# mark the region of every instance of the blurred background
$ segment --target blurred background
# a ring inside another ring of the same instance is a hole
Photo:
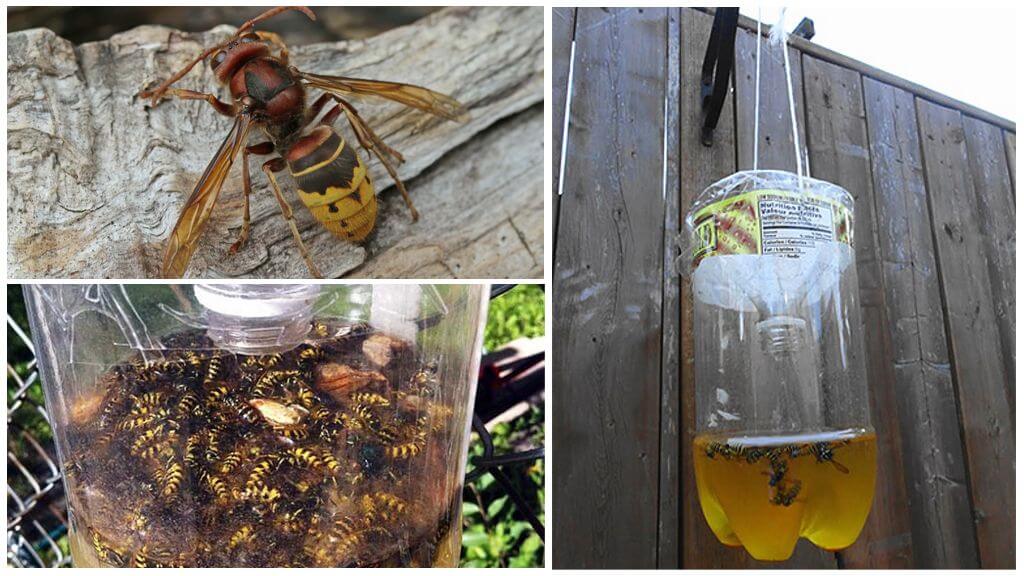
[[[7,9],[7,32],[42,27],[51,29],[60,36],[77,44],[105,39],[117,33],[145,24],[166,26],[190,32],[204,31],[222,24],[237,26],[270,7],[174,7],[152,6],[122,7],[90,7],[50,6],[46,7],[11,7]],[[312,22],[299,13],[286,13],[261,24],[260,29],[282,34],[286,42],[294,45],[370,37],[392,28],[408,24],[441,8],[439,7],[414,7],[315,7],[317,22]]]
[[[7,565],[13,567],[71,566],[67,535],[67,507],[50,425],[47,421],[43,393],[35,363],[21,285],[7,285],[7,311]],[[539,285],[519,285],[490,302],[475,412],[491,435],[495,455],[526,451],[544,446],[544,292]],[[469,452],[469,480],[464,489],[462,567],[542,567],[544,562],[543,538],[531,527],[529,515],[544,523],[544,459],[500,468],[521,499],[521,503],[490,473],[474,474],[473,459],[484,456],[484,444],[474,432]]]

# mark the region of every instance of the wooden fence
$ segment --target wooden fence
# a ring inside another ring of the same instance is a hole
[[[1015,566],[1015,297],[1015,124],[799,39],[792,41],[790,52],[801,142],[806,144],[812,176],[842,185],[856,198],[856,247],[873,422],[879,438],[877,489],[873,509],[855,546],[830,554],[802,541],[788,563],[755,563],[742,550],[721,546],[705,524],[697,499],[692,464],[694,385],[690,288],[673,270],[674,240],[689,204],[709,183],[752,165],[755,31],[745,18],[737,35],[733,98],[728,98],[711,148],[700,145],[700,69],[713,17],[699,9],[555,9],[553,16],[554,239],[554,564],[556,568],[801,567],[811,568],[1008,567]],[[759,168],[795,170],[783,68],[763,57]],[[563,160],[562,132],[568,100],[570,106]]]

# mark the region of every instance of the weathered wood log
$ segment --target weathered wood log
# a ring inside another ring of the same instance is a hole
[[[445,122],[374,98],[355,102],[364,118],[389,145],[402,152],[408,161],[398,169],[422,215],[414,224],[377,159],[368,162],[381,204],[376,234],[366,245],[354,245],[329,235],[299,203],[290,176],[282,176],[300,231],[322,273],[336,278],[358,268],[361,275],[387,273],[450,277],[530,277],[542,274],[543,132],[539,102],[543,99],[543,13],[541,8],[457,8],[440,11],[418,22],[366,40],[292,47],[291,60],[298,68],[322,73],[418,83],[452,95],[469,107],[470,119],[464,123]],[[18,278],[127,278],[157,276],[164,244],[188,195],[227,132],[231,122],[200,101],[166,101],[154,109],[135,96],[142,87],[166,78],[205,47],[233,33],[226,25],[202,34],[187,34],[146,25],[103,41],[76,46],[44,29],[8,34],[8,275]],[[189,270],[190,277],[246,276],[276,278],[309,276],[256,160],[253,164],[252,232],[248,245],[233,257],[226,254],[241,228],[241,168],[233,168]],[[180,83],[180,87],[211,92],[218,88],[208,68],[199,66]],[[337,123],[343,135],[355,142],[349,126]],[[414,238],[434,240],[427,252]]]

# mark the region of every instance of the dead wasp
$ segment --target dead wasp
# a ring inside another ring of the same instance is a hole
[[[845,474],[849,474],[849,469],[834,459],[834,452],[830,443],[828,442],[816,442],[809,449],[809,453],[814,455],[818,463],[829,462],[840,472]]]
[[[215,475],[207,473],[203,479],[205,485],[217,501],[227,501],[229,496],[229,491],[223,479]]]
[[[298,353],[298,360],[302,363],[315,363],[323,360],[325,356],[325,352],[318,346],[314,344],[308,344]]]
[[[241,451],[235,450],[226,455],[220,462],[219,471],[222,474],[230,474],[238,467],[242,459]]]
[[[351,400],[356,403],[368,406],[377,406],[386,407],[391,405],[390,400],[381,395],[376,393],[361,392],[357,392],[350,395]]]
[[[88,529],[91,533],[93,548],[97,557],[101,562],[118,567],[123,566],[124,562],[123,553],[117,551],[105,542],[96,530]]]
[[[411,458],[419,454],[422,449],[421,443],[417,441],[413,441],[391,446],[385,447],[385,452],[391,459],[406,459]]]
[[[777,487],[774,495],[770,501],[773,505],[789,506],[794,502],[796,497],[799,493],[801,488],[801,481],[794,481],[788,490],[781,486]]]
[[[252,527],[248,525],[244,525],[232,534],[228,542],[228,549],[233,549],[242,546],[254,543],[256,538],[256,534]]]
[[[288,462],[293,466],[301,468],[318,469],[322,464],[320,457],[306,448],[296,447],[287,451]]]
[[[167,460],[166,469],[161,472],[159,480],[161,487],[160,493],[163,498],[172,498],[179,490],[184,475],[181,464],[172,458]]]
[[[277,35],[255,30],[255,25],[286,10],[298,10],[314,21],[315,14],[306,7],[277,7],[241,25],[231,38],[206,50],[177,73],[155,87],[138,94],[156,106],[165,96],[206,100],[218,113],[234,118],[234,125],[187,201],[168,240],[161,270],[164,277],[180,277],[184,274],[236,156],[242,152],[244,206],[241,236],[229,251],[234,254],[247,240],[250,228],[249,201],[250,192],[249,155],[282,154],[262,166],[302,256],[313,276],[320,276],[305,247],[275,174],[287,168],[297,182],[299,198],[329,232],[354,242],[363,241],[374,228],[377,212],[375,190],[362,159],[331,125],[344,113],[361,146],[378,157],[398,187],[415,221],[419,217],[388,157],[401,163],[405,159],[381,140],[358,114],[354,106],[344,99],[353,95],[376,95],[449,120],[461,120],[465,111],[456,100],[425,88],[407,84],[313,74],[289,65],[287,48]],[[171,87],[206,57],[217,80],[230,88],[232,102],[223,102],[214,95]],[[251,128],[260,127],[269,140],[250,146],[246,145]],[[313,88],[325,92],[307,109],[306,88]],[[316,123],[317,115],[333,101],[335,105]],[[306,135],[302,132],[316,122]]]
[[[224,361],[222,356],[215,356],[209,359],[204,377],[203,384],[204,387],[209,387],[213,385],[222,378],[224,369]]]

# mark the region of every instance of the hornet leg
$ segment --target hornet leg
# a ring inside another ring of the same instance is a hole
[[[233,105],[222,101],[212,94],[183,89],[172,88],[168,88],[163,92],[165,94],[186,100],[204,100],[210,104],[220,114],[231,117],[235,117],[235,109]]]
[[[264,142],[255,145],[249,146],[243,149],[243,162],[242,160],[244,207],[242,229],[238,239],[229,249],[229,254],[234,254],[244,246],[249,236],[250,230],[250,196],[252,189],[249,168],[249,155],[265,155],[274,152],[274,145],[270,142]]]
[[[271,160],[263,164],[262,169],[267,175],[280,206],[282,214],[290,226],[293,236],[297,243],[301,254],[310,272],[314,278],[323,278],[318,269],[312,261],[294,221],[292,209],[288,204],[282,194],[274,173],[279,172],[285,169],[286,163],[282,158],[278,157]]]

